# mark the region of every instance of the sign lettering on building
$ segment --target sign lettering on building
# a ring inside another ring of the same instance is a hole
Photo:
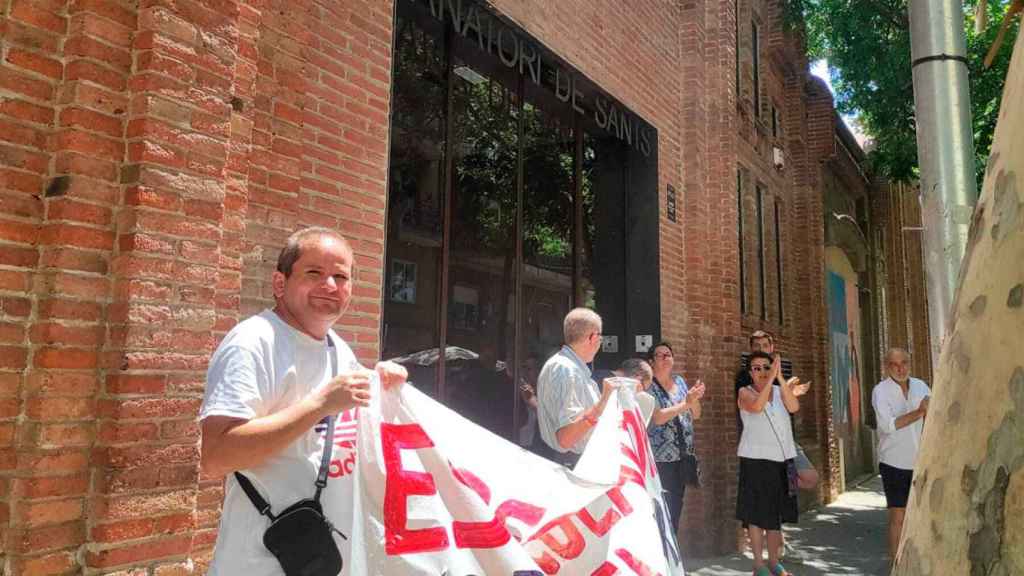
[[[552,91],[559,100],[570,105],[577,114],[590,115],[597,125],[611,135],[649,157],[652,150],[653,131],[640,119],[612,99],[598,93],[591,96],[591,102],[585,102],[586,96],[579,88],[578,75],[549,58],[531,41],[507,25],[485,8],[470,0],[408,0],[428,5],[432,16],[441,22],[449,22],[453,30],[467,40],[475,41],[480,50],[497,58],[506,66],[534,83]],[[545,83],[546,75],[553,78],[553,86]]]

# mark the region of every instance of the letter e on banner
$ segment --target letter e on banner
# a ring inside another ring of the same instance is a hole
[[[414,495],[429,496],[437,493],[433,477],[425,472],[405,470],[401,463],[401,450],[434,447],[433,443],[420,426],[415,424],[394,424],[382,423],[380,427],[383,456],[387,473],[383,511],[385,530],[385,550],[388,555],[444,550],[449,544],[446,531],[441,527],[413,530],[407,529],[407,498]]]

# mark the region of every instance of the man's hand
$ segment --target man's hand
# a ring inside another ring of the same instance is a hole
[[[698,380],[695,386],[689,389],[686,395],[686,402],[689,406],[692,403],[701,399],[705,393],[706,387],[702,380]]]
[[[918,408],[921,412],[922,416],[926,416],[928,411],[929,407],[930,396],[925,396],[921,401]]]
[[[379,375],[382,385],[385,390],[400,386],[407,381],[408,375],[406,368],[399,364],[388,361],[383,361],[376,364],[375,369]]]
[[[373,373],[368,370],[361,369],[353,371],[342,373],[330,381],[322,388],[317,391],[317,399],[322,407],[322,411],[327,414],[335,414],[359,406],[368,406],[371,399],[370,384]]]
[[[614,379],[610,378],[606,378],[602,380],[602,399],[606,399],[610,397],[617,389],[618,385]]]
[[[810,381],[806,383],[801,383],[798,377],[791,377],[786,383],[794,396],[799,397],[807,393],[810,387],[811,383]]]
[[[533,386],[528,383],[521,381],[519,388],[520,393],[522,398],[524,402],[532,406],[536,406],[536,394]]]

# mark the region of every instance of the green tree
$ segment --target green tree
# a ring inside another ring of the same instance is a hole
[[[856,113],[863,130],[875,142],[869,157],[876,171],[894,180],[912,180],[918,173],[908,10],[908,0],[786,0],[789,23],[804,22],[809,54],[814,59],[826,58],[829,64],[839,112],[846,114]],[[990,68],[984,69],[983,60],[997,33],[999,25],[1011,0],[988,0],[987,10],[989,25],[979,33],[975,28],[975,9],[980,0],[965,0],[964,7],[974,142],[979,188],[991,145],[1005,78],[1018,28],[1017,24],[1012,27]]]

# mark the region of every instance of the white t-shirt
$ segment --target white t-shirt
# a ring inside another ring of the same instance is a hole
[[[744,426],[737,452],[738,456],[742,458],[769,460],[779,462],[796,457],[796,447],[792,433],[791,416],[783,402],[779,386],[773,385],[770,400],[765,406],[761,413],[753,413],[740,409],[740,415]]]
[[[929,387],[921,380],[910,377],[908,383],[908,393],[905,398],[899,384],[890,377],[882,381],[874,389],[872,395],[872,403],[875,410],[879,437],[879,462],[905,470],[913,470],[919,447],[924,424],[924,420],[920,419],[900,429],[896,429],[895,422],[897,418],[917,409],[924,398],[930,395]]]
[[[264,417],[287,407],[330,380],[331,366],[327,343],[316,340],[288,325],[269,309],[236,325],[225,337],[212,357],[208,371],[204,400],[199,417],[224,416],[246,419]],[[283,572],[277,560],[263,545],[262,536],[271,521],[259,513],[238,484],[233,474],[226,476],[224,504],[213,558],[208,574],[215,576],[280,576]],[[258,467],[239,471],[250,479],[275,514],[299,500],[313,497],[314,485],[322,456],[326,419]],[[353,494],[352,475],[355,469],[355,412],[350,409],[336,419],[334,442],[328,483],[321,496],[324,511],[333,524],[346,535],[351,534],[352,516],[341,511],[351,511]],[[357,367],[358,363],[351,349],[332,331],[340,372]],[[345,575],[351,557],[346,541],[334,536],[345,561]]]

